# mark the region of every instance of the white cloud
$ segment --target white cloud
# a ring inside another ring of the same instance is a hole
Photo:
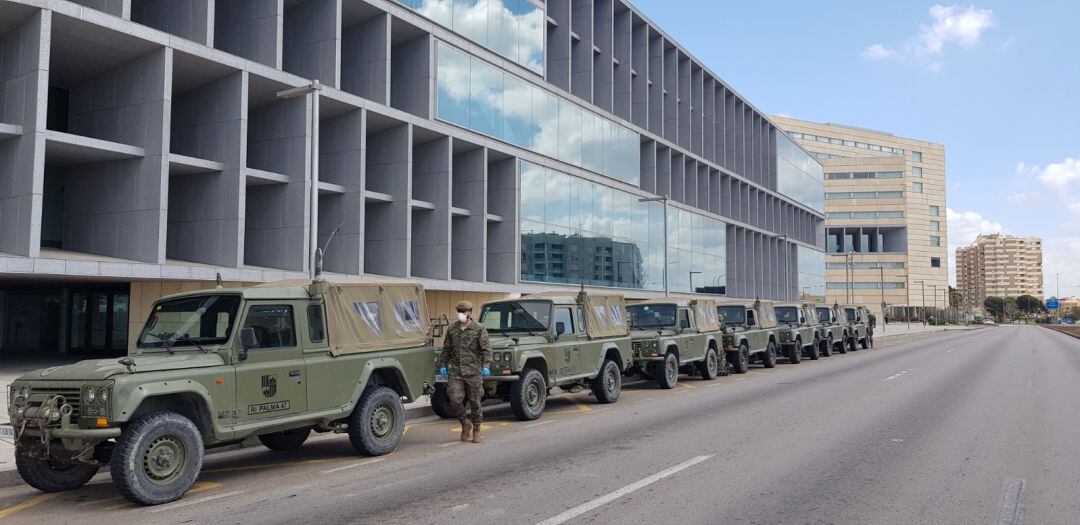
[[[871,44],[860,53],[862,57],[869,60],[880,60],[895,59],[905,61],[913,61],[923,64],[934,72],[940,71],[943,66],[943,62],[934,58],[943,54],[947,47],[954,45],[969,51],[979,46],[985,32],[995,27],[997,23],[992,9],[979,9],[972,5],[965,7],[958,5],[947,6],[935,5],[929,8],[931,23],[921,25],[916,34],[897,46],[889,46],[879,43]],[[1015,38],[1006,41],[1010,47],[1014,42]]]
[[[1073,296],[1080,295],[1080,237],[1056,237],[1043,239],[1044,292],[1048,296],[1056,296],[1058,283],[1057,274],[1060,274],[1060,292],[1062,296]]]
[[[895,55],[896,52],[880,44],[873,44],[862,51],[861,56],[864,58],[872,60],[881,60],[891,58]]]
[[[957,248],[969,245],[981,234],[1001,233],[1005,230],[1002,224],[988,219],[977,212],[960,212],[947,207],[948,242],[949,241],[948,254],[950,283],[955,284],[955,253]]]
[[[1039,180],[1053,189],[1064,190],[1072,189],[1073,183],[1080,182],[1080,159],[1075,159],[1070,157],[1059,163],[1054,163],[1049,165],[1042,169],[1036,168]]]

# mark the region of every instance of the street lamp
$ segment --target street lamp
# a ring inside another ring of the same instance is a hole
[[[885,312],[886,308],[884,280],[884,266],[879,263],[877,268],[879,269],[880,280],[879,285],[881,298],[882,318],[882,332],[884,333],[886,324],[884,321],[886,313]]]
[[[925,281],[921,280],[915,282],[918,284],[920,284],[922,301],[921,302],[922,306],[922,310],[920,315],[920,319],[925,327],[926,326],[925,305],[926,305],[925,296]]]
[[[309,224],[308,255],[311,277],[315,279],[317,272],[316,266],[320,263],[321,255],[317,254],[318,236],[318,178],[319,156],[317,152],[317,144],[313,144],[309,165],[312,180],[309,191]],[[286,100],[311,95],[312,99],[311,112],[311,127],[310,132],[313,143],[318,135],[318,121],[320,94],[322,86],[319,80],[312,80],[310,84],[278,91],[275,96],[279,99]]]
[[[670,295],[668,273],[668,238],[670,234],[668,230],[668,204],[669,196],[666,194],[656,197],[641,198],[637,200],[642,203],[651,202],[661,202],[663,205],[664,253],[664,267],[663,274],[664,294],[666,298]]]

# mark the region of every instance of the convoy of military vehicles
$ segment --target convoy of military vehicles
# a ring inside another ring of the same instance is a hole
[[[205,450],[256,438],[273,451],[298,449],[312,433],[345,433],[357,453],[374,457],[392,452],[404,437],[405,403],[429,394],[435,414],[450,416],[445,383],[435,371],[437,346],[446,323],[430,316],[421,285],[406,281],[362,281],[330,282],[318,279],[310,282],[281,282],[240,289],[220,288],[167,296],[155,302],[139,337],[124,358],[87,361],[31,372],[10,383],[9,416],[15,432],[17,470],[26,483],[45,492],[67,491],[83,486],[104,467],[123,496],[138,504],[155,505],[183,498],[200,474]],[[488,331],[492,349],[491,374],[484,379],[484,397],[507,401],[518,420],[539,419],[553,390],[590,391],[599,403],[617,403],[626,376],[641,375],[670,390],[684,373],[708,380],[731,373],[747,373],[753,361],[772,369],[780,356],[792,363],[873,346],[873,322],[865,307],[670,296],[627,304],[622,295],[591,293],[549,292],[490,302],[480,308],[476,319]]]

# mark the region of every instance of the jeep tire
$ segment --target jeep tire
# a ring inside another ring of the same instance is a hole
[[[177,413],[163,411],[143,415],[130,422],[125,426],[113,452],[110,464],[111,475],[114,483],[126,498],[140,505],[157,505],[180,499],[190,490],[202,469],[204,445],[200,431],[191,420]]]
[[[351,444],[358,453],[368,456],[380,456],[392,452],[399,444],[403,436],[405,415],[401,397],[397,392],[387,386],[368,386],[364,391],[350,417],[348,432]]]
[[[744,374],[749,371],[750,355],[747,343],[745,341],[741,343],[737,351],[729,352],[729,359],[732,364],[732,371],[737,374]]]
[[[801,362],[802,354],[804,349],[801,337],[797,337],[795,341],[794,345],[790,351],[788,356],[790,364],[797,364]]]
[[[670,389],[675,387],[677,383],[679,375],[679,365],[677,356],[673,352],[669,351],[665,354],[663,362],[656,363],[655,375],[658,386],[662,389]]]
[[[760,356],[760,361],[765,368],[775,368],[777,360],[776,351],[776,346],[774,342],[770,341],[767,346],[765,351]]]
[[[818,360],[820,357],[821,345],[821,341],[815,336],[813,343],[807,353],[807,357],[811,360]]]
[[[44,492],[62,492],[77,489],[89,482],[98,471],[99,467],[80,463],[67,463],[32,457],[21,453],[16,453],[15,460],[18,473],[25,482],[34,488]]]
[[[443,382],[435,384],[434,391],[431,395],[430,401],[433,412],[441,418],[447,419],[455,417],[450,408],[450,402],[448,392],[448,383]]]
[[[858,348],[856,342],[856,336],[853,335],[852,337],[848,339],[848,349],[850,352],[854,352],[858,350]]]
[[[260,435],[258,437],[261,443],[268,448],[272,450],[281,452],[295,450],[302,446],[306,441],[310,435],[312,429],[305,427]]]
[[[711,345],[707,350],[704,359],[696,364],[700,375],[703,380],[714,380],[719,374],[721,363],[716,351]]]
[[[836,347],[838,353],[845,354],[849,351],[847,346],[848,340],[846,336],[844,338],[837,342]]]
[[[512,411],[517,419],[524,421],[529,421],[537,419],[542,415],[546,402],[548,391],[545,379],[537,369],[525,369],[520,379],[511,385],[510,402]]]
[[[870,348],[870,337],[868,334],[867,336],[861,339],[860,341],[860,345],[862,349],[866,349]]]
[[[621,386],[622,374],[617,363],[610,359],[605,359],[597,376],[591,380],[591,389],[598,402],[604,404],[615,403],[619,399],[621,392]]]

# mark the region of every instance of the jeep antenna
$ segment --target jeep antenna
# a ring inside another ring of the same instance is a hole
[[[344,225],[343,222],[332,230],[325,244],[321,248],[317,248],[315,255],[314,280],[323,280],[322,274],[323,266],[324,256],[336,234]]]
[[[216,289],[223,289],[223,283],[221,275],[220,272],[216,273]]]
[[[580,289],[576,300],[580,303],[584,303],[587,297],[586,289],[583,281],[580,285]]]

